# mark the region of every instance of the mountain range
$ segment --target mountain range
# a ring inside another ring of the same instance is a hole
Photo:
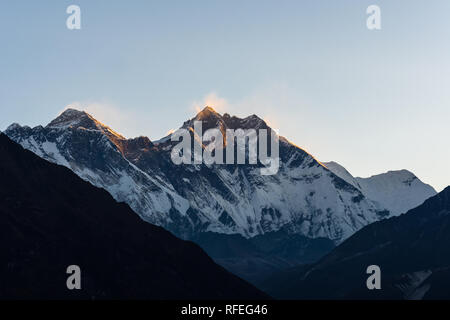
[[[271,272],[314,261],[326,254],[334,247],[368,224],[404,213],[437,193],[432,187],[423,183],[412,173],[405,170],[395,171],[365,179],[355,178],[344,168],[336,163],[323,163],[285,138],[280,136],[280,168],[276,175],[262,176],[257,165],[208,165],[204,164],[176,165],[171,160],[170,154],[174,144],[170,135],[153,142],[146,137],[127,139],[85,112],[69,108],[46,126],[29,127],[13,124],[4,132],[8,137],[44,159],[69,168],[83,179],[109,192],[117,201],[126,203],[145,221],[163,227],[181,238],[196,241],[216,260],[228,269],[250,281],[255,281]],[[262,119],[255,115],[244,118],[219,113],[207,106],[193,118],[184,122],[181,127],[190,130],[193,140],[197,139],[193,129],[193,121],[202,121],[203,129],[219,128],[222,132],[227,129],[270,129]]]
[[[177,238],[163,228],[144,222],[125,203],[117,203],[108,192],[81,179],[67,168],[47,162],[9,139],[4,134],[0,135],[0,300],[31,299],[35,300],[50,299],[253,299],[268,299],[267,295],[219,266],[197,245]],[[81,270],[81,290],[67,290],[66,281],[69,276],[66,271],[70,265],[78,265]]]

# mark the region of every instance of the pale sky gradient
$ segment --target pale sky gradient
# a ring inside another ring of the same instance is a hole
[[[262,0],[196,0],[162,1],[51,0],[43,1],[16,0],[0,2],[0,106],[1,110],[0,131],[15,122],[32,126],[49,123],[68,104],[83,106],[95,116],[126,136],[146,135],[156,140],[195,114],[195,107],[212,101],[220,111],[243,116],[254,113],[264,118],[284,136],[323,161],[333,160],[343,164],[354,176],[368,176],[390,170],[407,169],[440,191],[450,183],[450,124],[450,0],[357,0],[266,1]],[[82,30],[72,32],[66,28],[66,8],[72,4],[80,5],[82,12]],[[369,31],[366,27],[366,7],[378,3],[382,12],[382,31]]]

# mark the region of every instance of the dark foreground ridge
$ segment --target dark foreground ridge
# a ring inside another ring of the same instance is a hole
[[[143,221],[125,204],[116,202],[107,192],[84,181],[67,168],[47,162],[0,134],[0,299],[264,299],[268,296],[216,264],[194,243],[180,240],[165,230]],[[68,290],[66,286],[68,265],[78,265],[81,269],[81,290]]]
[[[450,299],[450,186],[443,191],[427,200],[420,206],[403,215],[371,224],[355,234],[318,262],[309,266],[302,266],[273,276],[265,282],[262,288],[277,298],[296,299],[406,299],[410,300],[429,299]],[[381,290],[368,290],[366,283],[368,276],[365,269],[371,265],[378,265],[381,270]]]

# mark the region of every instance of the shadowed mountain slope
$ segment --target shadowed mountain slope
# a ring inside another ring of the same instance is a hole
[[[109,193],[82,180],[67,168],[50,163],[27,151],[4,135],[0,135],[0,299],[222,299],[255,299],[268,298],[265,294],[217,265],[194,243],[180,240],[164,229],[142,221],[126,204],[116,202]],[[80,265],[82,289],[70,291],[66,287],[68,265]]]
[[[293,299],[450,299],[450,236],[450,186],[443,191],[427,200],[423,204],[403,215],[374,223],[362,229],[340,245],[317,263],[300,267],[279,273],[266,280],[262,287],[275,297]],[[366,286],[367,275],[366,270],[369,265],[378,265],[381,269],[381,290],[368,290]]]

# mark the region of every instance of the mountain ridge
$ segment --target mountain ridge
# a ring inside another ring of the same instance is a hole
[[[450,252],[447,244],[450,240],[450,186],[440,193],[428,199],[421,205],[401,215],[373,223],[360,230],[316,263],[276,274],[268,278],[261,287],[278,298],[287,299],[449,299],[448,286],[450,282]],[[370,265],[378,265],[381,270],[381,290],[367,290],[366,285],[366,268]]]
[[[198,245],[177,238],[163,228],[144,222],[124,203],[117,203],[108,192],[81,179],[69,169],[44,160],[12,141],[5,134],[0,134],[0,174],[2,178],[0,182],[0,262],[0,299],[84,299],[230,299],[269,299],[267,295],[215,264]],[[67,275],[66,270],[69,265],[79,265],[81,269],[81,290],[68,290],[66,286]]]
[[[279,137],[280,166],[276,175],[262,176],[258,165],[175,165],[171,160],[171,150],[176,143],[171,141],[170,135],[153,142],[146,137],[127,139],[108,131],[103,124],[97,129],[98,124],[81,111],[69,111],[88,120],[87,130],[81,125],[84,121],[75,121],[76,125],[62,127],[40,126],[34,128],[14,126],[5,132],[10,138],[46,160],[68,167],[83,179],[108,191],[117,201],[127,203],[143,220],[163,227],[181,238],[195,241],[217,262],[230,271],[255,284],[268,275],[302,263],[311,263],[328,253],[335,245],[340,243],[366,225],[394,215],[381,204],[368,198],[361,189],[343,179],[310,154],[283,137]],[[262,119],[254,115],[243,118],[217,113],[211,107],[206,109],[182,124],[181,128],[188,129],[192,139],[198,139],[194,134],[193,126],[195,119],[201,118],[204,130],[219,127],[222,131],[241,127],[270,129]],[[418,200],[425,199],[427,194],[418,194]],[[56,123],[65,123],[66,118]],[[224,257],[223,252],[231,253]]]
[[[410,209],[418,206],[423,203],[423,197],[428,198],[437,194],[436,190],[431,185],[421,182],[417,176],[410,171],[405,169],[397,170],[391,170],[387,172],[370,176],[366,178],[354,177],[342,166],[335,162],[324,162],[324,165],[340,177],[357,188],[364,194],[387,209],[395,215],[403,214]]]
[[[145,137],[126,139],[104,125],[99,127],[96,120],[85,112],[69,109],[45,127],[33,128],[14,126],[6,130],[6,135],[47,160],[67,166],[84,179],[109,191],[117,200],[127,202],[144,220],[163,226],[183,238],[188,238],[200,232],[236,233],[249,237],[278,230],[283,227],[291,232],[311,237],[327,237],[339,243],[364,225],[390,215],[382,205],[366,197],[362,191],[329,169],[304,150],[280,136],[281,172],[274,176],[261,178],[251,165],[233,166],[211,166],[199,165],[180,167],[170,162],[170,151],[173,145],[168,136],[154,143]],[[201,119],[205,130],[219,126],[222,130],[242,127],[270,129],[262,119],[254,115],[243,118],[217,113],[212,107],[206,107],[193,118],[183,123],[182,128],[192,127],[193,121]],[[99,130],[82,130],[86,120],[91,128],[94,124]],[[81,117],[82,121],[73,120],[74,115]],[[76,124],[67,126],[72,121]]]

